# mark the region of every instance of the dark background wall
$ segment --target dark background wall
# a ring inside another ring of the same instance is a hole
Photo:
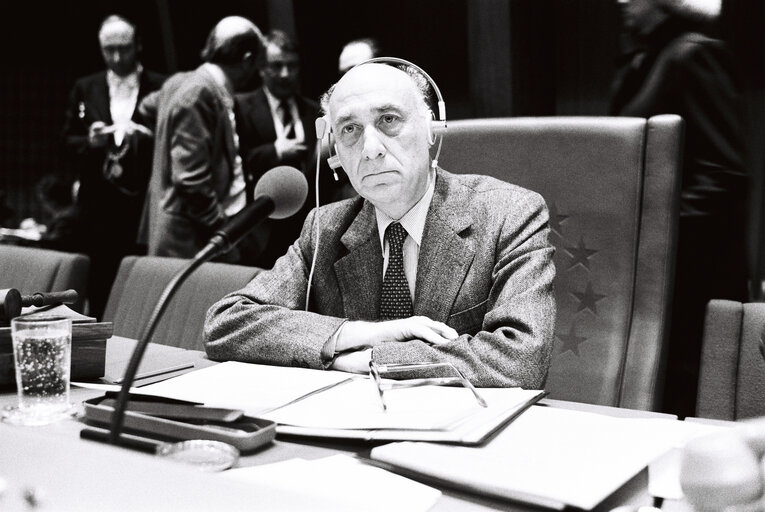
[[[40,214],[33,192],[34,185],[45,172],[70,172],[58,142],[67,97],[75,78],[103,69],[97,42],[97,26],[106,15],[119,12],[136,22],[142,34],[144,67],[164,72],[190,69],[199,65],[199,52],[211,27],[223,16],[237,14],[251,18],[261,29],[280,28],[298,36],[301,46],[303,92],[315,98],[336,79],[337,55],[346,40],[369,35],[380,39],[387,54],[409,59],[425,68],[438,83],[446,99],[448,118],[536,115],[604,115],[607,110],[619,26],[616,0],[389,0],[380,3],[357,0],[222,0],[207,2],[180,0],[83,0],[60,2],[29,0],[0,6],[0,34],[5,55],[0,81],[0,192],[15,213],[13,221]],[[765,26],[765,3],[760,0],[724,0],[722,36],[730,42],[744,74],[750,173],[752,177],[751,272],[758,282],[765,271],[762,200],[765,163],[765,40],[761,27]]]

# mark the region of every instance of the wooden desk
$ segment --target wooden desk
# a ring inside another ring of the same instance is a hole
[[[205,474],[184,466],[125,449],[82,440],[78,436],[83,426],[82,419],[78,418],[41,427],[14,427],[0,423],[0,477],[8,481],[9,488],[0,497],[0,510],[28,510],[23,498],[24,489],[37,488],[46,510],[227,510],[311,510],[310,503],[303,502],[298,494],[286,496],[229,481],[215,474]],[[371,445],[361,442],[330,442],[280,437],[271,444],[241,458],[237,466],[244,467],[277,462],[293,458],[316,459],[340,453],[353,454],[369,449]],[[495,510],[531,510],[521,505],[498,502],[442,488],[443,495],[432,510],[444,512],[458,511],[472,512]],[[603,506],[604,511],[625,504],[638,506],[652,504],[647,492],[647,471],[643,472]],[[107,344],[106,375],[120,375],[126,365],[135,341],[114,336]],[[147,361],[158,360],[181,351],[191,356],[197,368],[213,365],[202,352],[150,344],[146,357]],[[608,414],[653,415],[645,412],[546,400],[547,404],[554,407],[566,407]],[[101,391],[72,387],[71,400],[76,403],[102,395]],[[16,392],[6,389],[0,396],[0,407],[16,404]]]

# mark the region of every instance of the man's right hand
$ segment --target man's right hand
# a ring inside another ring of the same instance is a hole
[[[280,159],[291,159],[302,156],[307,150],[307,146],[302,142],[300,142],[295,139],[277,139],[274,143],[276,149],[277,155]]]
[[[349,321],[344,324],[336,340],[335,352],[339,353],[355,349],[373,347],[385,342],[404,342],[417,339],[433,345],[441,345],[458,338],[458,333],[452,328],[441,322],[435,321],[425,316],[414,316],[408,318],[378,322]]]

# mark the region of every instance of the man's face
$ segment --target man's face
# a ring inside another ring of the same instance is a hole
[[[330,99],[329,112],[338,155],[352,185],[358,193],[393,218],[398,218],[409,210],[422,196],[427,188],[429,167],[428,117],[419,92],[410,77],[400,70],[381,64],[366,64],[352,69],[339,81]]]
[[[119,76],[125,76],[135,71],[137,63],[137,55],[134,30],[130,25],[121,21],[115,21],[104,25],[99,35],[99,40],[101,48],[101,52],[107,67]]]
[[[275,45],[269,44],[266,49],[266,59],[265,66],[260,72],[261,77],[265,85],[272,94],[279,99],[285,99],[297,94],[299,87],[298,77],[299,75],[299,58],[297,54],[292,52],[285,52]]]

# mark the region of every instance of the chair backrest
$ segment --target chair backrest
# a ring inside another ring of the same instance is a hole
[[[24,295],[39,292],[62,291],[75,288],[79,296],[78,302],[68,306],[82,313],[86,296],[90,261],[87,256],[80,254],[63,252],[39,248],[0,244],[0,289],[16,288]]]
[[[760,352],[759,347],[765,328],[765,303],[743,303],[727,300],[711,300],[707,307],[705,319],[696,413],[699,417],[728,420],[736,420],[765,415],[765,360]]]
[[[683,125],[680,116],[667,115],[650,118],[574,117],[505,118],[450,121],[439,164],[450,172],[487,174],[538,192],[545,198],[550,210],[551,241],[556,247],[556,268],[555,291],[558,307],[555,351],[546,387],[553,398],[599,404],[653,410],[658,408],[668,323],[668,306],[673,282]]]
[[[205,315],[211,305],[226,294],[241,288],[259,272],[260,268],[219,263],[204,263],[183,283],[169,303],[152,337],[152,342],[190,349],[203,350],[203,327]],[[114,322],[114,335],[136,339],[141,335],[162,292],[171,279],[190,260],[147,256],[127,256],[122,261],[108,299],[104,314],[104,320]]]

